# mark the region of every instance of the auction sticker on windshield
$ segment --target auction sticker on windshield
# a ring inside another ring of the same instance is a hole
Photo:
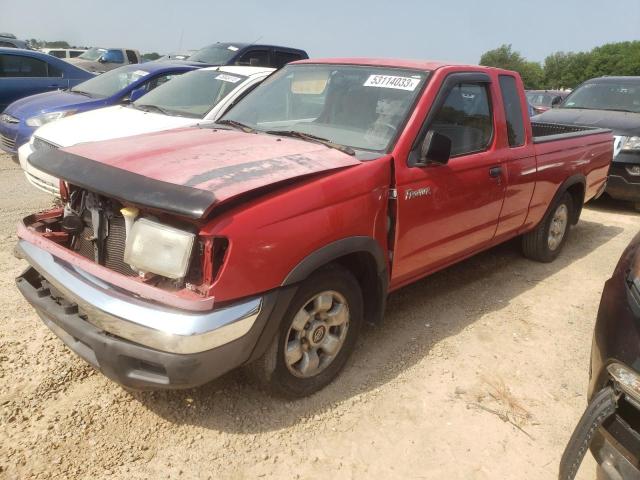
[[[214,78],[216,78],[216,79],[232,83],[236,83],[241,80],[240,78],[229,75],[224,74],[220,74]]]
[[[402,89],[400,90],[414,91],[421,79],[416,78],[384,75],[370,75],[363,85],[363,86],[383,88]]]
[[[139,77],[141,77],[145,76],[149,74],[149,72],[142,70],[135,70],[133,73],[133,75],[135,75]]]

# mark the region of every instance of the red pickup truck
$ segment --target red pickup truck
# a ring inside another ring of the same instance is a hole
[[[111,378],[128,387],[141,389],[193,387],[242,365],[272,391],[289,396],[305,396],[327,385],[347,362],[363,322],[380,322],[388,293],[508,239],[521,235],[525,256],[544,262],[552,261],[561,250],[571,226],[578,221],[583,203],[603,191],[614,146],[610,130],[529,122],[522,83],[517,73],[491,68],[423,62],[358,59],[302,61],[288,65],[243,99],[216,124],[38,152],[28,159],[35,167],[60,178],[64,206],[29,216],[19,226],[19,252],[32,266],[16,280],[18,287],[48,326],[74,351]]]

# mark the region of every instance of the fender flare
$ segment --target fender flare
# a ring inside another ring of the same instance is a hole
[[[562,195],[568,191],[568,189],[577,184],[581,184],[585,195],[586,195],[586,177],[582,174],[574,174],[564,181],[557,190],[543,218],[543,221],[550,212],[551,208]],[[572,220],[573,225],[577,224],[584,202],[584,195],[582,203],[574,205],[574,216]]]
[[[354,253],[365,252],[371,254],[375,261],[378,274],[386,273],[387,267],[385,256],[382,249],[379,244],[374,238],[366,236],[354,236],[341,239],[333,242],[311,253],[301,261],[291,270],[282,283],[282,287],[298,283],[306,278],[313,272],[319,268],[343,256]]]

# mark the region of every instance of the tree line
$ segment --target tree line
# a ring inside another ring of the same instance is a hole
[[[518,51],[514,51],[511,44],[504,44],[497,48],[486,52],[480,58],[481,65],[498,67],[516,71],[520,74],[527,89],[547,89],[574,88],[585,80],[596,77],[608,75],[627,75],[636,76],[640,75],[640,41],[610,43],[597,47],[588,52],[557,52],[547,56],[542,63],[527,60]]]

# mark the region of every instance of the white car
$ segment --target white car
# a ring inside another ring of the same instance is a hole
[[[59,195],[59,179],[29,165],[28,157],[36,151],[66,147],[81,143],[125,137],[206,123],[213,123],[233,105],[273,72],[273,68],[238,66],[222,66],[201,69],[186,73],[156,88],[131,104],[107,107],[70,116],[44,125],[36,130],[28,143],[19,148],[18,153],[20,164],[29,182],[38,188],[54,195]]]

